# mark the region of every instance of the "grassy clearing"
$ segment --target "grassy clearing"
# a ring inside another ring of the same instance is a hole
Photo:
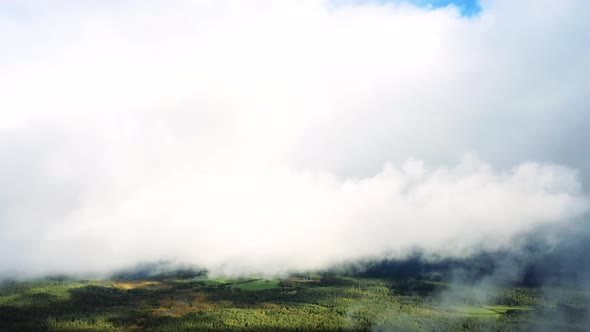
[[[480,317],[498,317],[504,314],[510,310],[515,310],[526,311],[531,310],[531,306],[518,306],[496,305],[455,305],[448,307],[438,307],[439,311],[458,314],[467,316]]]
[[[493,306],[482,306],[485,308],[492,311],[502,314],[506,313],[509,310],[516,310],[529,311],[533,308],[529,306],[515,306],[499,305],[495,305]]]
[[[236,283],[232,284],[232,287],[235,288],[248,291],[253,291],[268,290],[278,288],[281,282],[277,279],[256,279],[248,282]]]
[[[501,313],[487,308],[483,306],[475,305],[454,305],[450,306],[442,306],[437,308],[437,311],[444,314],[449,314],[454,316],[485,317],[496,317],[501,315]]]

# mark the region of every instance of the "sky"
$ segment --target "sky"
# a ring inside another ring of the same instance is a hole
[[[61,273],[97,273],[160,260],[202,266],[222,274],[274,273],[325,268],[335,264],[367,258],[401,257],[416,249],[446,257],[462,257],[481,249],[497,250],[514,247],[522,236],[545,226],[566,226],[589,215],[590,158],[584,143],[590,141],[589,81],[590,61],[590,23],[586,18],[590,2],[583,0],[486,0],[479,2],[404,2],[304,0],[100,1],[2,1],[0,16],[0,253],[0,275],[39,275]]]
[[[404,0],[400,0],[396,3],[400,3],[406,2],[419,7],[430,9],[434,9],[443,8],[447,7],[452,6],[456,7],[463,16],[469,17],[477,15],[481,10],[479,0]],[[382,4],[395,3],[397,2],[390,0],[379,0],[375,2]],[[370,3],[372,0],[358,0],[357,4],[358,3]],[[345,0],[343,0],[343,3],[346,3]]]

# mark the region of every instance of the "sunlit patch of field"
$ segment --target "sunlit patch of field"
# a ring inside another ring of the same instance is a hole
[[[125,290],[140,288],[145,288],[151,290],[166,289],[171,287],[171,286],[158,281],[113,281],[115,282],[110,282],[105,285],[108,285]]]

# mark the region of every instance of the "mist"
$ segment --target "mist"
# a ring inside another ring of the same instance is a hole
[[[279,274],[294,271],[323,269],[350,261],[388,258],[403,259],[417,249],[442,259],[462,259],[483,251],[511,251],[526,236],[542,247],[564,247],[572,237],[539,235],[538,230],[546,227],[584,229],[589,207],[590,161],[583,142],[590,140],[590,114],[587,107],[590,65],[590,28],[586,13],[590,10],[588,1],[481,1],[481,13],[465,17],[457,7],[423,8],[406,2],[260,1],[135,2],[42,3],[7,1],[0,6],[0,179],[0,276],[106,273],[141,263],[163,261],[198,266],[220,274]]]

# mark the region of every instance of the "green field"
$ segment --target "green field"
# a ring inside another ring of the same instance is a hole
[[[411,280],[407,281],[323,275],[311,277],[295,277],[280,279],[256,278],[209,278],[205,276],[186,278],[164,278],[97,280],[41,280],[25,282],[3,282],[0,288],[0,331],[52,330],[57,331],[209,331],[227,330],[252,331],[264,330],[303,331],[307,330],[414,331],[528,331],[538,329],[584,331],[590,294],[577,290],[552,291],[551,297],[534,288],[505,288],[490,294],[483,301],[481,297],[472,297],[469,292],[450,294],[448,285],[442,282]]]
[[[530,306],[518,306],[496,305],[454,305],[456,306],[440,307],[439,306],[438,310],[444,312],[452,312],[456,313],[460,315],[475,316],[484,317],[488,316],[491,317],[498,317],[502,315],[511,310],[520,310],[524,312],[529,311],[534,308]]]
[[[278,288],[280,284],[280,280],[276,279],[255,279],[244,282],[241,282],[232,284],[232,287],[235,288],[247,291],[257,291],[274,289]]]

